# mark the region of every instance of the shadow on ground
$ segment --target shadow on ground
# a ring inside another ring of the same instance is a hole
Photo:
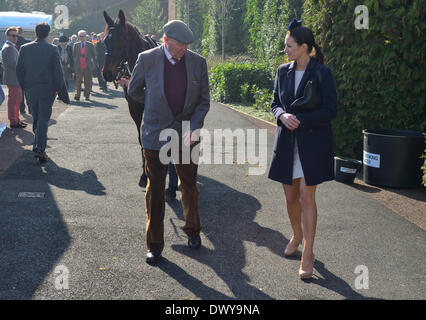
[[[22,155],[0,178],[0,299],[31,299],[39,286],[47,279],[55,289],[55,275],[48,279],[45,278],[54,271],[57,262],[71,243],[71,239],[64,221],[51,190],[51,185],[68,190],[81,190],[94,195],[103,195],[105,188],[97,179],[96,174],[91,170],[81,174],[59,166],[51,160],[43,167],[35,163],[32,151],[25,151]],[[37,192],[44,193],[44,198],[18,198],[19,192]]]
[[[246,250],[243,242],[253,242],[258,248],[258,261],[265,264],[269,262],[262,258],[262,251],[267,250],[284,259],[283,251],[289,240],[277,231],[260,225],[254,221],[257,211],[261,208],[261,204],[255,197],[240,192],[224,184],[204,176],[198,176],[200,192],[200,211],[208,214],[202,215],[202,225],[207,226],[202,232],[213,245],[213,249],[203,247],[196,251],[190,250],[186,245],[171,245],[172,249],[181,254],[190,257],[199,263],[209,266],[220,277],[234,295],[230,297],[208,286],[172,262],[166,259],[158,267],[171,277],[172,277],[196,296],[201,299],[273,299],[271,296],[251,284],[251,280],[243,270],[246,266],[247,262]],[[353,290],[349,284],[326,268],[323,262],[317,260],[315,264],[315,277],[310,282],[342,295],[347,299],[370,299]],[[169,200],[168,204],[173,210],[178,218],[184,220],[181,202],[176,200]],[[300,251],[297,256],[292,259],[300,260]],[[300,299],[308,298],[301,295]]]

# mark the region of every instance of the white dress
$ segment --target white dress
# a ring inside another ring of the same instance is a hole
[[[294,150],[293,165],[293,179],[301,178],[305,176],[304,175],[300,160],[296,137],[295,140]],[[305,71],[296,71],[295,74],[295,92],[294,94],[296,95],[297,90],[303,76],[304,72]]]

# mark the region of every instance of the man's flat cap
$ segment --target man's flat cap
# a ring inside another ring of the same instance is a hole
[[[171,20],[166,24],[164,25],[163,30],[165,35],[169,38],[175,39],[176,40],[181,43],[186,44],[193,42],[194,38],[193,33],[187,25],[183,22],[179,20]]]

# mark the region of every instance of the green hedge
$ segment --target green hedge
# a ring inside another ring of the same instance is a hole
[[[253,86],[255,86],[260,89],[273,90],[273,81],[270,71],[266,65],[255,63],[243,63],[239,62],[235,63],[227,62],[214,66],[210,71],[210,75],[211,95],[213,100],[221,102],[248,102],[252,102],[255,100],[250,96]]]
[[[426,68],[426,43],[423,38],[426,33],[426,0],[365,0],[363,4],[369,8],[369,29],[357,30],[354,25],[355,17],[354,11],[357,5],[361,4],[359,0],[305,0],[303,20],[314,32],[317,42],[323,49],[326,64],[333,70],[338,91],[339,103],[338,115],[334,123],[336,135],[336,151],[339,155],[361,158],[363,144],[362,129],[406,129],[424,131],[426,126],[426,111],[424,95],[426,88],[424,72]]]

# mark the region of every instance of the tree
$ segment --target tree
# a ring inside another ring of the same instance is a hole
[[[244,19],[244,23],[245,27],[249,32],[249,51],[258,57],[264,56],[264,49],[261,37],[260,36],[262,27],[263,11],[266,0],[246,0],[246,14]]]
[[[155,35],[159,37],[162,35],[162,28],[166,21],[166,17],[163,16],[163,11],[160,4],[159,0],[142,0],[140,5],[133,11],[131,15],[133,23],[140,29],[142,33],[147,34]]]
[[[236,2],[236,0],[218,0],[210,3],[210,15],[212,19],[219,28],[221,37],[221,49],[222,61],[225,61],[225,47],[227,32],[227,27],[229,23],[231,16],[233,10]]]
[[[197,51],[201,51],[204,22],[204,18],[206,17],[208,10],[208,2],[205,0],[176,0],[177,11],[177,19],[184,21],[194,33],[194,41],[191,45],[191,49]]]

